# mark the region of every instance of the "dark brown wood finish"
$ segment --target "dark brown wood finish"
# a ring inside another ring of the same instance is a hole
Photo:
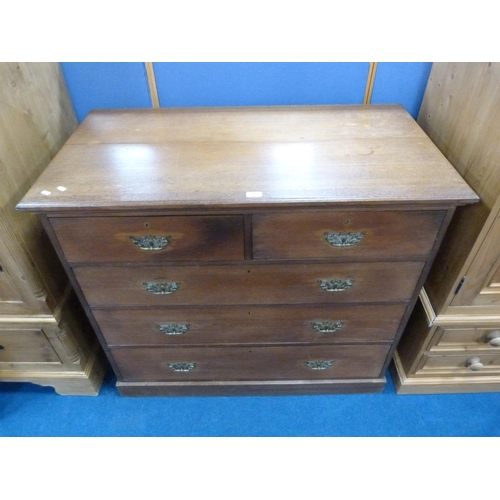
[[[203,266],[127,267],[123,266],[105,267],[78,267],[73,270],[91,307],[156,306],[243,304],[307,304],[330,303],[398,302],[411,300],[414,289],[414,285],[422,270],[422,262],[372,262],[368,263],[357,263],[242,266]],[[325,291],[321,286],[321,282],[330,280],[353,281],[345,290],[336,292]],[[178,289],[166,295],[152,293],[147,288],[147,284],[160,285],[178,283]]]
[[[302,107],[225,109],[160,110],[156,112],[127,110],[120,114],[115,111],[91,113],[76,133],[75,139],[67,143],[17,206],[22,209],[39,212],[103,209],[223,207],[272,207],[284,203],[369,204],[407,204],[430,203],[453,205],[474,202],[477,198],[460,176],[401,106],[346,107]],[[108,124],[123,121],[116,129]]]
[[[391,260],[400,258],[425,260],[434,243],[436,235],[444,218],[446,211],[428,212],[415,212],[395,211],[387,212],[339,211],[319,212],[282,212],[253,215],[253,255],[255,259],[352,259],[361,260],[368,259]]]
[[[118,309],[93,311],[109,346],[183,345],[242,344],[266,344],[321,343],[327,344],[343,342],[392,342],[406,307],[404,304],[377,306],[347,306],[273,307],[264,306],[203,308],[172,308],[129,310]]]
[[[97,111],[91,113],[17,207],[47,215],[49,232],[115,370],[122,395],[306,394],[380,391],[384,385],[383,374],[456,205],[476,201],[476,197],[401,106],[320,106],[306,107]],[[167,245],[159,250],[140,250],[130,236],[169,236]],[[363,233],[358,242],[347,246],[332,246],[325,238],[325,232]],[[336,331],[319,333],[312,323],[342,322]],[[326,291],[323,281],[343,280],[342,291]],[[307,361],[328,363],[318,369],[305,366]],[[174,372],[167,363],[181,363]]]
[[[65,218],[52,218],[51,222],[68,261],[72,263],[83,262],[148,262],[238,260],[244,260],[243,229],[243,216],[191,216],[177,217],[91,217],[79,218],[78,222]],[[143,242],[146,249],[141,249],[137,240],[148,236],[163,237],[163,248],[156,250],[148,250],[147,241]]]
[[[112,349],[112,353],[120,369],[125,381],[166,381],[271,380],[310,380],[340,378],[374,378],[379,376],[390,346],[382,345],[361,345],[264,347],[244,346],[239,347],[171,348],[153,348],[145,347]],[[176,368],[190,371],[175,371]]]

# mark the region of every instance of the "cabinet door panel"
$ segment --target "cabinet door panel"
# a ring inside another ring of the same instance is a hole
[[[497,204],[496,215],[478,251],[466,273],[466,277],[463,285],[459,292],[453,300],[451,306],[500,306],[500,209],[498,202]]]

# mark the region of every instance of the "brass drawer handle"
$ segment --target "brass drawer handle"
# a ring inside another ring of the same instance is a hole
[[[306,367],[312,370],[324,370],[329,368],[335,363],[331,360],[311,360],[305,362]]]
[[[492,332],[485,337],[485,343],[489,343],[490,346],[495,347],[500,347],[500,331],[497,330]]]
[[[156,326],[160,332],[161,332],[168,335],[180,335],[186,333],[189,329],[189,324],[157,324]]]
[[[174,293],[180,287],[180,282],[162,283],[158,283],[144,282],[143,285],[145,289],[149,292],[153,294],[162,295]]]
[[[366,233],[367,232],[361,232],[353,233],[340,231],[342,232],[326,232],[324,233],[326,241],[333,246],[338,247],[343,247],[352,246],[358,243],[362,240]]]
[[[151,251],[156,251],[161,250],[167,246],[170,242],[171,235],[163,236],[148,235],[146,236],[137,237],[135,236],[130,236],[130,238],[135,246],[136,246],[142,250]]]
[[[344,326],[344,322],[342,321],[335,321],[337,322],[329,321],[325,321],[321,322],[311,322],[311,326],[317,331],[321,333],[331,333],[335,332],[339,330]]]
[[[346,290],[352,286],[355,281],[355,279],[350,278],[345,280],[339,279],[326,280],[322,279],[318,280],[321,288],[322,289],[329,292],[341,292]]]
[[[473,371],[479,371],[483,369],[484,365],[481,361],[479,357],[471,357],[473,358],[469,358],[466,362],[466,367]]]
[[[176,372],[188,372],[193,370],[197,367],[195,362],[176,362],[174,363],[168,363],[168,368]]]

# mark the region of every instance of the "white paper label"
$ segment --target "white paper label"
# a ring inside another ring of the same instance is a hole
[[[249,198],[259,198],[263,196],[263,193],[260,191],[255,191],[251,192],[246,192],[246,197]]]

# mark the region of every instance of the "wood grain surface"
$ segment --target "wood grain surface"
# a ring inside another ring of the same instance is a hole
[[[17,208],[38,212],[102,209],[213,207],[254,207],[284,204],[298,205],[316,203],[332,204],[431,203],[441,204],[470,203],[477,199],[460,176],[401,106],[320,106],[310,107],[199,109],[102,111],[88,116],[79,129],[25,196]]]
[[[225,266],[196,266],[134,267],[121,266],[107,267],[77,267],[74,271],[90,307],[157,306],[243,304],[301,304],[324,303],[386,302],[408,301],[412,296],[416,282],[423,268],[423,262],[371,262],[370,263],[324,264]],[[322,289],[318,280],[336,280],[355,280],[350,288],[339,292],[330,292]],[[178,290],[167,295],[156,295],[146,290],[145,283],[179,283]]]

